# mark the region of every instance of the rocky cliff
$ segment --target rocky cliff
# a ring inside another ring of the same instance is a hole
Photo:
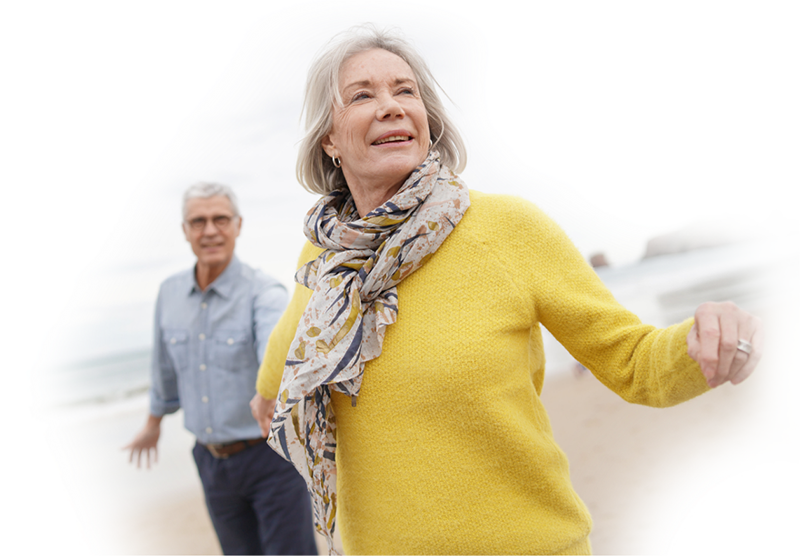
[[[725,245],[790,234],[796,234],[800,238],[800,229],[795,225],[791,225],[778,219],[768,218],[750,218],[739,216],[718,216],[698,219],[677,230],[651,238],[647,243],[647,249],[644,255],[645,259],[652,257]]]

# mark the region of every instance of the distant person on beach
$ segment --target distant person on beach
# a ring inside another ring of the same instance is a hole
[[[566,457],[556,444],[540,395],[544,376],[543,325],[609,388],[631,402],[659,407],[675,405],[729,381],[736,385],[749,376],[759,361],[761,322],[731,303],[703,303],[690,320],[661,330],[648,325],[618,304],[560,227],[534,205],[517,197],[484,194],[468,188],[458,176],[467,160],[463,141],[445,111],[429,69],[409,43],[394,34],[363,25],[337,37],[325,47],[309,68],[305,100],[306,134],[299,147],[297,177],[307,189],[322,195],[303,220],[308,242],[301,251],[294,295],[269,340],[251,407],[272,447],[296,466],[312,492],[316,524],[334,550],[332,532],[337,525],[346,554],[589,554],[590,515],[571,485]],[[498,100],[525,104],[524,91],[507,91],[497,83]]]
[[[144,453],[148,469],[152,458],[156,461],[162,416],[183,408],[186,428],[198,438],[193,453],[204,490],[207,507],[224,554],[317,554],[309,498],[305,483],[294,468],[268,446],[249,408],[259,365],[271,332],[287,304],[287,292],[279,282],[239,261],[233,251],[243,223],[232,190],[224,185],[203,183],[188,188],[183,197],[183,232],[198,260],[193,268],[169,277],[161,286],[156,306],[150,414],[144,427],[129,445],[131,463],[135,456],[139,467]]]

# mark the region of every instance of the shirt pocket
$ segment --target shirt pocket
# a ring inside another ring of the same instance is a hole
[[[257,367],[250,331],[242,329],[220,329],[213,336],[213,361],[216,366],[224,370],[233,371],[255,367]]]
[[[177,372],[181,372],[187,368],[188,364],[188,340],[189,336],[187,330],[179,329],[164,329],[162,335],[162,341],[169,359],[171,360],[173,368]]]

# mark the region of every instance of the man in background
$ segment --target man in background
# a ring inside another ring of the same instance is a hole
[[[193,268],[170,277],[162,283],[156,305],[150,414],[144,427],[129,445],[131,463],[135,455],[139,467],[144,452],[149,469],[152,450],[155,462],[162,417],[183,407],[186,428],[198,438],[193,453],[203,487],[208,510],[224,554],[317,554],[307,485],[292,466],[267,445],[248,405],[254,393],[257,373],[270,333],[287,304],[287,292],[279,282],[239,261],[234,254],[235,242],[241,231],[242,220],[232,190],[224,185],[201,183],[188,188],[183,197],[183,232],[198,260]]]

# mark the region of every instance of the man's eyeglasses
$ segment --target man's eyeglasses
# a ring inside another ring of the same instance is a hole
[[[210,219],[216,228],[222,230],[226,229],[230,224],[233,219],[238,218],[238,216],[232,216],[218,215]],[[186,222],[190,227],[192,229],[197,231],[205,229],[208,221],[205,217],[198,217]]]

